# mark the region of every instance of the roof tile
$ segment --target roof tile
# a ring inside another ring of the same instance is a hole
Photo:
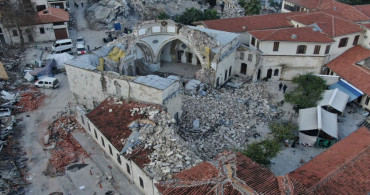
[[[329,43],[334,41],[331,38],[324,34],[319,31],[314,31],[314,27],[302,27],[300,28],[287,28],[281,29],[263,30],[249,31],[249,33],[255,37],[260,40],[267,41],[283,41],[302,42],[312,42]],[[292,38],[292,35],[296,35],[296,38]]]
[[[50,7],[46,9],[48,13],[44,13],[45,10],[37,13],[37,18],[36,20],[38,24],[42,24],[58,22],[68,22],[69,20],[69,14],[66,10]]]

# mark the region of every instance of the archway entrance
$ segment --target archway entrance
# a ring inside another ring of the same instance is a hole
[[[165,44],[161,49],[159,53],[158,59],[160,62],[160,67],[159,72],[173,73],[177,75],[194,78],[197,71],[201,69],[201,65],[199,60],[197,56],[192,49],[187,46],[186,44],[179,40],[174,40]]]

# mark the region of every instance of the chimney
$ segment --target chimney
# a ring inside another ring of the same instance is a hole
[[[43,14],[45,14],[49,13],[47,9],[45,9],[44,11],[43,9]]]

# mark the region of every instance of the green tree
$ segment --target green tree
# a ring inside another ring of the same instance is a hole
[[[260,142],[256,142],[249,145],[245,151],[241,151],[243,154],[250,158],[254,161],[260,164],[265,164],[265,165],[270,163],[270,159],[276,156],[276,155],[280,150],[281,146],[278,141],[274,140],[270,140],[268,139]]]
[[[279,141],[280,142],[288,139],[289,140],[294,138],[295,137],[294,132],[298,130],[298,127],[295,125],[291,123],[285,122],[275,122],[269,125],[275,140]]]
[[[170,18],[170,16],[166,13],[164,11],[160,12],[157,16],[157,19],[160,20],[166,20]]]
[[[256,15],[260,13],[261,9],[261,5],[259,0],[248,0],[250,1],[243,0],[239,0],[238,3],[243,9],[244,7],[245,13],[245,15]]]
[[[351,5],[356,5],[369,4],[370,2],[370,0],[337,0],[340,2]]]
[[[286,101],[292,103],[296,108],[300,109],[305,108],[314,107],[316,106],[318,101],[322,98],[322,94],[326,88],[326,81],[321,78],[316,76],[311,73],[307,74],[304,74],[297,77],[293,78],[293,83],[297,84],[298,85],[293,91],[286,93],[284,97]]]
[[[213,9],[206,9],[205,11],[204,9],[203,16],[203,20],[208,20],[219,19],[220,17],[217,11]]]
[[[282,4],[282,3],[275,2],[274,0],[269,0],[269,2],[270,6],[276,9],[277,10],[281,10]]]
[[[195,9],[197,8],[191,7],[193,8],[187,8],[185,12],[184,12],[179,16],[175,17],[175,21],[179,23],[185,24],[186,25],[190,25],[194,22],[197,21],[201,21],[203,18],[203,13],[199,10]]]

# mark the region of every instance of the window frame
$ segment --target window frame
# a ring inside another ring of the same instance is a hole
[[[45,34],[45,28],[44,27],[41,27],[39,28],[40,34]]]
[[[248,61],[251,61],[252,63],[253,59],[253,54],[248,54]]]
[[[330,53],[331,45],[327,45],[325,49],[325,54],[329,54]]]
[[[140,176],[139,178],[139,182],[141,187],[144,189],[144,183],[142,178]]]
[[[356,35],[354,38],[352,45],[357,45],[360,37],[360,35]]]
[[[315,54],[319,55],[320,54],[321,46],[322,45],[315,45],[313,54]]]
[[[18,30],[14,29],[12,31],[13,36],[19,36]]]
[[[241,52],[240,55],[240,60],[244,60],[244,52]]]
[[[338,48],[346,47],[348,43],[348,37],[343,37],[345,38],[341,38],[338,45]]]
[[[279,50],[279,46],[280,42],[274,42],[273,49],[274,52],[278,52]]]
[[[251,41],[251,45],[255,46],[256,44],[256,38],[252,36]]]
[[[364,104],[367,105],[369,105],[370,99],[370,97],[366,97]]]
[[[296,54],[306,54],[307,46],[305,45],[298,45],[297,48]],[[303,49],[301,52],[302,47]]]

